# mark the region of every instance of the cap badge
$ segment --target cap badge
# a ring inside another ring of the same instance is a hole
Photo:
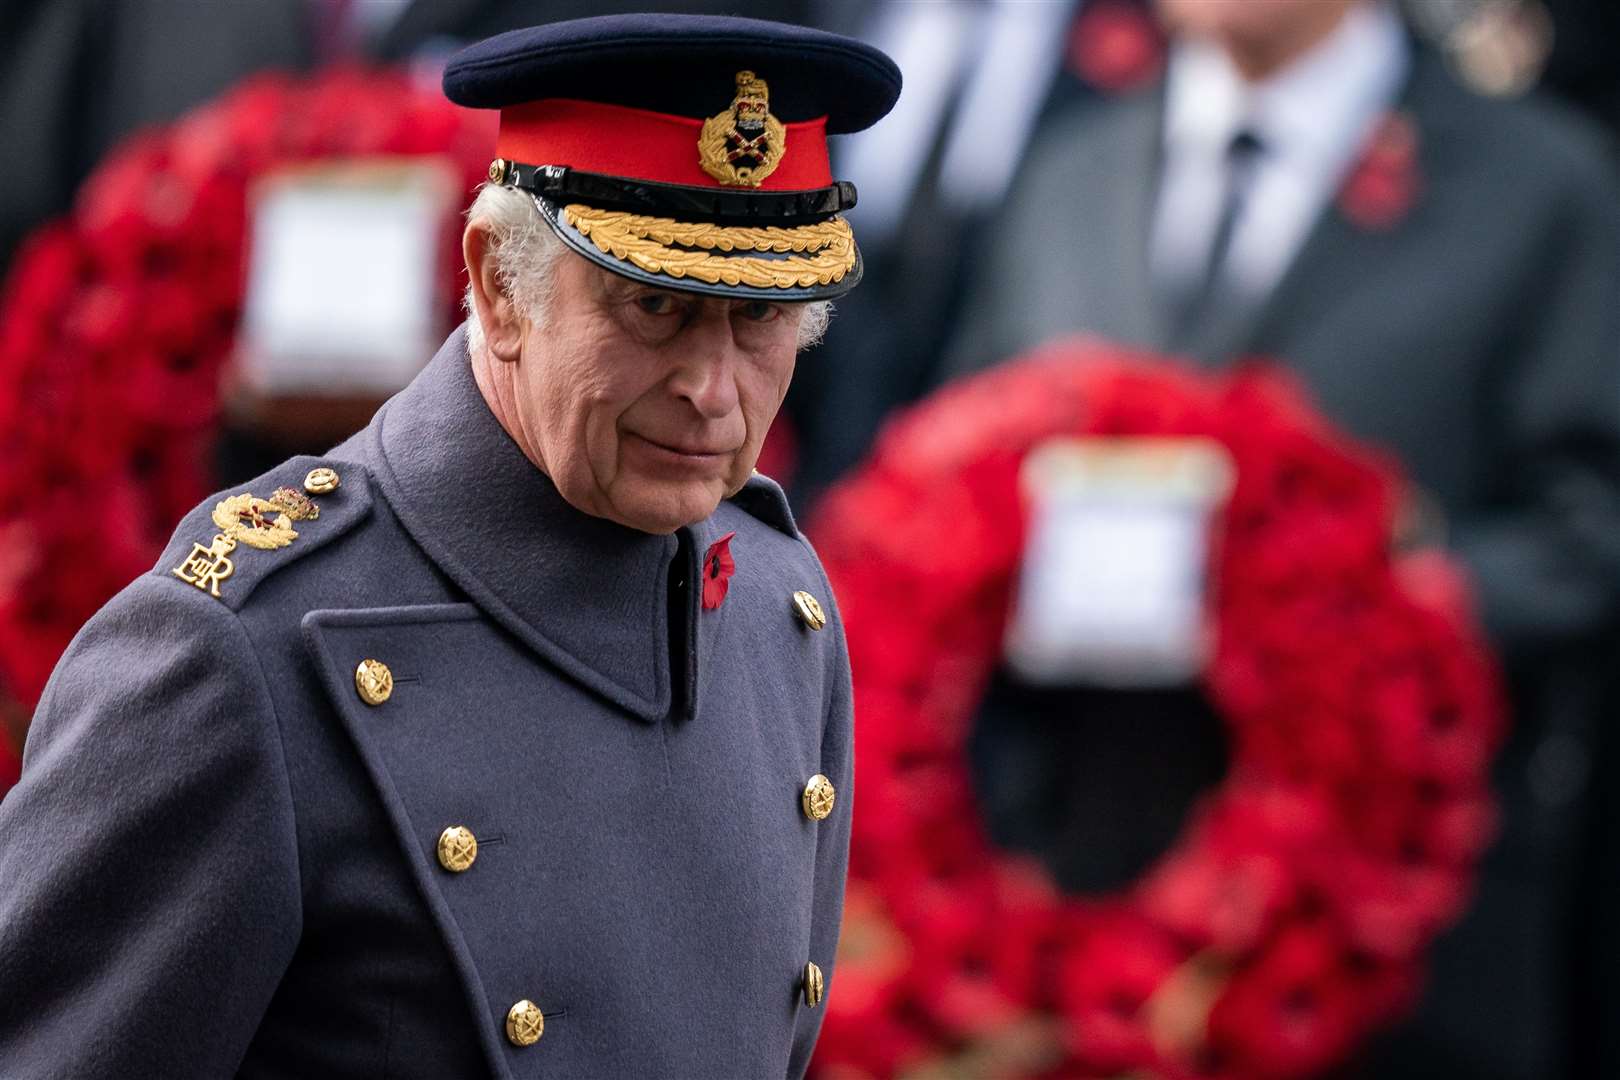
[[[722,184],[731,186],[758,187],[779,165],[784,155],[786,134],[784,125],[768,112],[768,85],[751,71],[745,70],[735,74],[736,93],[729,108],[705,120],[698,141],[700,164],[704,171]]]

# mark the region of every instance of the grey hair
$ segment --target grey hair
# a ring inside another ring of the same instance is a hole
[[[543,325],[555,290],[555,264],[566,248],[543,219],[531,196],[520,190],[503,186],[484,184],[467,212],[468,228],[483,228],[487,233],[498,282],[524,318],[537,325]],[[463,296],[463,307],[467,315],[469,351],[476,353],[484,349],[484,334],[470,282]]]
[[[537,326],[543,326],[556,288],[555,262],[568,249],[543,219],[530,194],[510,187],[484,184],[467,212],[468,228],[482,227],[488,234],[497,280],[523,317]],[[817,344],[824,338],[832,313],[832,302],[823,300],[807,303],[798,328],[797,346],[801,351]],[[469,351],[478,352],[484,348],[484,335],[469,283],[462,301],[467,316]]]

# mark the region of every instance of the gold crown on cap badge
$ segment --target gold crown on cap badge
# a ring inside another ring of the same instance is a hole
[[[769,113],[768,85],[751,71],[744,70],[735,73],[736,93],[729,108],[705,120],[698,141],[700,164],[706,173],[724,185],[757,187],[778,167],[785,153],[785,126]]]

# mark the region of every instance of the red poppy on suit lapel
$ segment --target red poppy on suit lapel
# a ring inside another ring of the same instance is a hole
[[[1093,0],[1083,5],[1070,30],[1065,59],[1068,70],[1084,82],[1106,93],[1125,93],[1145,86],[1159,76],[1164,66],[1166,47],[1164,34],[1149,12],[1142,5],[1124,0]]]
[[[723,602],[729,587],[729,581],[735,570],[735,563],[728,547],[735,533],[727,534],[712,544],[705,553],[702,570],[702,607],[706,610],[715,610]]]
[[[1413,119],[1405,113],[1393,112],[1384,117],[1367,142],[1339,192],[1338,207],[1347,220],[1364,229],[1383,231],[1394,227],[1403,219],[1414,203],[1421,188],[1421,177],[1418,166],[1418,129]]]

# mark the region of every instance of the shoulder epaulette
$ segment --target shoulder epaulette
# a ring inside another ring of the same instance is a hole
[[[756,471],[743,488],[730,497],[731,501],[750,514],[792,537],[798,538],[799,534],[786,496],[782,488],[774,481]]]
[[[216,598],[237,611],[260,582],[278,570],[345,533],[369,514],[372,500],[369,475],[361,465],[322,458],[297,457],[245,485],[219,492],[183,518],[155,571],[174,580],[177,587],[193,587]]]

